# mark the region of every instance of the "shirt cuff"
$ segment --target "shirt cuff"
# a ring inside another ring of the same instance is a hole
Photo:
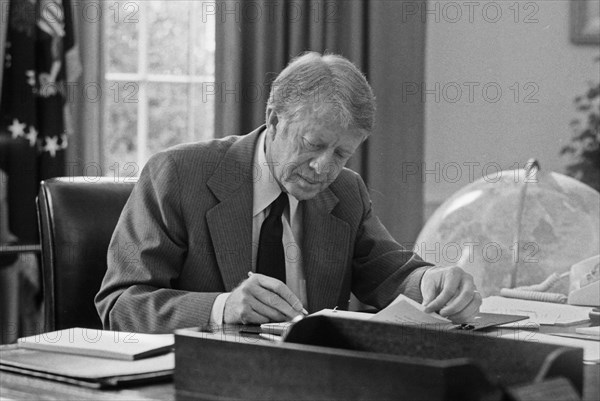
[[[228,298],[231,293],[223,293],[218,295],[215,300],[212,307],[211,314],[209,320],[209,325],[212,326],[216,325],[219,326],[223,325],[224,311],[225,304]]]
[[[423,297],[421,291],[421,283],[424,273],[433,266],[424,266],[413,270],[405,280],[405,288],[402,293],[406,296],[419,303],[423,303]]]

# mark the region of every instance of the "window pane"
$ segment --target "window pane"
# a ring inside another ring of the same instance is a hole
[[[149,35],[148,72],[155,74],[172,74],[179,75],[188,73],[188,41],[189,31],[188,27],[191,1],[175,1],[171,2],[163,1],[159,2],[155,1],[147,2],[149,23],[150,30]]]
[[[103,139],[104,145],[104,175],[115,176],[117,167],[119,177],[138,175],[141,167],[136,165],[137,157],[137,104],[138,100],[137,95],[138,88],[136,83],[124,82],[107,82],[108,89],[105,104],[107,116]]]
[[[194,2],[194,6],[192,9],[192,16],[196,17],[195,27],[192,38],[194,38],[193,49],[193,56],[194,69],[193,74],[203,76],[214,76],[215,70],[215,61],[214,57],[215,49],[215,14],[206,12],[206,2]]]
[[[206,87],[204,89],[204,93],[202,84],[195,84],[193,93],[194,97],[193,107],[194,121],[194,136],[191,140],[197,141],[200,140],[205,140],[214,138],[214,111],[215,95],[207,95]]]
[[[126,1],[112,1],[105,9],[106,15],[104,19],[106,32],[106,40],[105,44],[107,51],[107,72],[125,72],[132,73],[137,72],[138,42],[139,7],[138,2]]]
[[[149,110],[149,120],[148,155],[150,155],[180,143],[188,142],[187,129],[188,107],[187,103],[188,99],[188,84],[149,83],[148,86]]]

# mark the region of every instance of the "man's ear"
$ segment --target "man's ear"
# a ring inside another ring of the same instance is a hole
[[[273,108],[274,107],[268,107],[266,111],[266,123],[267,129],[272,129],[275,131],[277,128],[278,122],[278,118],[277,114]]]

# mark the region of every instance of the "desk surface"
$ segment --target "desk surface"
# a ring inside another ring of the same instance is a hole
[[[0,398],[11,400],[37,399],[52,400],[165,400],[170,401],[176,399],[174,386],[173,382],[159,384],[140,386],[118,390],[97,390],[79,387],[77,386],[0,371]],[[596,401],[600,399],[600,365],[584,365],[584,401]],[[559,330],[555,327],[545,327],[539,332],[574,331],[574,327],[566,328]]]

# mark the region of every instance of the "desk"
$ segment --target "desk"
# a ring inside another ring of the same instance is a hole
[[[16,374],[4,372],[0,372],[0,396],[6,399],[25,400],[35,399],[54,400],[160,400],[175,401],[174,383],[166,383],[142,386],[119,390],[94,390]],[[584,365],[584,401],[597,401],[600,397],[600,365]],[[544,327],[540,332],[566,331],[574,331],[574,327],[566,328]]]

